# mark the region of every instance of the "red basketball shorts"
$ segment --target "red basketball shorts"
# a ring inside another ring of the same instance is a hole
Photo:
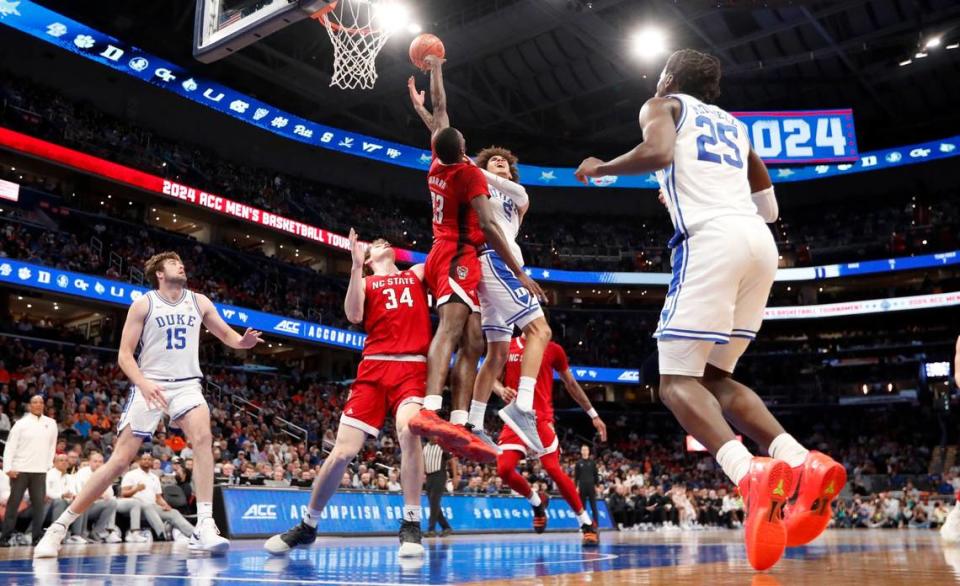
[[[409,357],[423,360],[411,361],[389,360],[365,358],[359,366],[357,375],[340,419],[341,423],[361,430],[375,437],[379,435],[389,411],[395,416],[398,409],[405,404],[412,403],[422,404],[426,388],[426,362],[424,357]]]
[[[472,312],[480,312],[479,297],[477,292],[481,277],[481,269],[476,249],[473,245],[441,240],[437,240],[434,244],[427,258],[425,266],[425,279],[438,307],[450,301],[455,297],[470,307]]]

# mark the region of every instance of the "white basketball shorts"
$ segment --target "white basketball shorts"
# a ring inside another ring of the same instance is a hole
[[[164,415],[169,415],[171,419],[171,426],[176,427],[177,420],[191,410],[201,405],[206,405],[206,401],[202,391],[200,379],[191,379],[186,381],[176,382],[158,382],[164,390],[164,395],[168,404],[166,410],[148,406],[139,388],[134,386],[124,408],[118,427],[118,432],[129,424],[134,435],[146,440],[152,436]]]
[[[495,251],[481,252],[481,279],[478,290],[480,300],[482,329],[488,342],[509,342],[513,335],[514,325],[521,329],[544,314],[537,298],[529,293]]]
[[[769,293],[775,278],[778,264],[778,252],[771,231],[758,216],[725,216],[711,220],[675,245],[672,260],[673,275],[655,335],[658,340],[660,374],[702,376],[707,363],[732,374],[737,362],[761,326]]]

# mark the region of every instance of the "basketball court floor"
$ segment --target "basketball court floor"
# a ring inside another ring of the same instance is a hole
[[[30,548],[0,549],[0,584],[41,586],[118,584],[170,586],[296,585],[344,585],[369,586],[465,584],[504,585],[599,585],[630,584],[790,586],[840,584],[901,585],[960,584],[960,546],[943,546],[936,531],[837,530],[829,532],[811,546],[792,549],[772,571],[757,574],[747,565],[739,532],[727,531],[692,533],[605,533],[599,550],[583,551],[575,534],[505,536],[501,535],[468,536],[424,540],[429,555],[422,561],[397,561],[397,538],[320,538],[312,548],[293,552],[288,558],[272,558],[261,549],[262,541],[236,541],[226,557],[193,556],[184,547],[169,544],[137,545],[64,546],[60,560],[30,560]]]

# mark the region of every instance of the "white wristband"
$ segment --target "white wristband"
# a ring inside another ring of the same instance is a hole
[[[599,417],[599,416],[595,408],[591,407],[587,412],[587,414],[591,419]]]

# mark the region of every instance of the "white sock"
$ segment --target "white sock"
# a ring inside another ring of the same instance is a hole
[[[483,429],[484,423],[485,411],[488,403],[472,400],[467,422],[476,429]]]
[[[403,510],[403,521],[421,522],[422,507],[420,506],[404,505]]]
[[[802,446],[794,437],[787,433],[784,433],[777,436],[770,444],[768,451],[771,457],[785,462],[793,468],[803,465],[807,456],[809,451]]]
[[[197,524],[198,524],[205,519],[212,518],[212,502],[201,502],[197,501]]]
[[[533,492],[527,499],[531,506],[536,507],[540,506],[542,501],[539,496],[538,492]]]
[[[716,459],[727,476],[732,480],[735,485],[738,485],[743,478],[749,472],[752,456],[745,446],[739,440],[731,440],[723,445],[717,452]]]
[[[435,411],[439,411],[442,407],[442,395],[426,395],[424,399],[423,407],[428,410]]]
[[[585,510],[577,515],[578,522],[582,525],[592,525],[592,520],[589,513]]]
[[[72,512],[69,507],[58,517],[59,518],[55,521],[61,524],[65,527],[70,527],[81,515]]]
[[[534,392],[536,381],[534,377],[521,376],[518,385],[516,401],[517,405],[521,410],[529,412],[533,409]]]
[[[322,510],[309,509],[307,515],[303,518],[303,522],[307,525],[315,529],[322,514]]]
[[[468,420],[468,412],[465,410],[452,410],[450,414],[450,423],[457,425],[465,425]]]

